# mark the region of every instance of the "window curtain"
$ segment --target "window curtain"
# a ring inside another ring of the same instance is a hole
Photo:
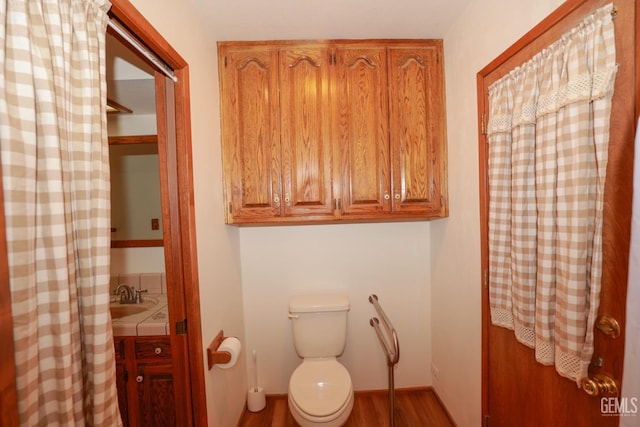
[[[106,121],[105,35],[110,3],[106,0],[45,0],[11,1],[2,0],[0,14],[0,67],[0,148],[14,334],[20,424],[24,426],[121,426],[115,381],[115,360],[109,311],[110,217],[110,184]]]
[[[593,352],[593,327],[599,304],[602,270],[602,213],[608,151],[610,113],[616,69],[612,3],[595,12],[553,44],[493,84],[489,89],[488,156],[489,194],[489,267],[490,311],[492,324],[513,330],[518,341],[534,349],[536,360],[544,365],[554,365],[558,373],[577,382],[585,377]]]

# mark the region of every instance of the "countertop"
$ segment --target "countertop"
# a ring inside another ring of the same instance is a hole
[[[111,304],[112,316],[112,326],[114,336],[141,336],[170,335],[169,322],[166,294],[148,294],[143,296],[144,301],[140,304],[120,304],[113,298]],[[113,314],[118,310],[123,310],[140,311],[134,313],[113,318]]]

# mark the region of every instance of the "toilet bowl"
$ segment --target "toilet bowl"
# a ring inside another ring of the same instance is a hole
[[[288,400],[291,413],[298,424],[303,427],[321,426],[326,427],[338,427],[343,425],[349,417],[353,407],[354,395],[350,376],[346,368],[334,358],[320,358],[316,359],[307,359],[295,370],[290,379]]]
[[[289,305],[289,317],[292,321],[294,343],[297,354],[304,360],[294,371],[290,379],[288,398],[290,412],[298,424],[303,427],[339,427],[346,423],[353,408],[354,394],[350,375],[348,371],[337,359],[343,352],[346,345],[347,315],[349,308],[349,299],[343,295],[320,294],[297,296],[291,299]]]

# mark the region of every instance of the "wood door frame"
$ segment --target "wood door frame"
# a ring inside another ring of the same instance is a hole
[[[0,426],[13,427],[19,425],[19,418],[15,360],[12,308],[11,303],[10,280],[8,261],[8,253],[6,241],[6,225],[5,218],[1,166],[0,167],[0,206],[4,207],[0,211],[0,341],[4,347],[0,354]]]
[[[175,119],[175,143],[168,142],[164,160],[160,166],[166,170],[166,192],[163,196],[168,202],[168,206],[163,207],[163,216],[166,212],[171,214],[165,223],[169,230],[165,235],[165,258],[167,265],[167,282],[171,284],[168,295],[174,322],[170,323],[174,372],[183,374],[174,379],[175,393],[177,397],[178,411],[185,411],[183,414],[189,425],[207,425],[207,415],[198,277],[194,201],[191,132],[189,73],[188,64],[161,35],[128,0],[111,0],[112,6],[109,14],[118,20],[151,51],[173,69],[178,81],[173,84],[173,94],[174,102],[166,108],[174,111]],[[188,326],[187,334],[177,336],[175,321],[179,319],[185,319]],[[166,90],[164,86],[156,77],[156,92]]]
[[[481,265],[483,278],[482,305],[482,426],[489,415],[489,329],[491,325],[489,310],[488,273],[488,151],[485,130],[488,107],[488,86],[506,74],[517,65],[521,64],[555,40],[562,34],[582,20],[588,13],[610,2],[597,0],[567,0],[553,12],[477,74],[478,130],[480,174]],[[608,176],[606,185],[609,190],[605,192],[605,206],[603,230],[603,251],[611,253],[615,247],[618,258],[615,268],[604,268],[602,282],[615,286],[622,301],[626,301],[629,249],[628,245],[622,247],[614,245],[622,243],[616,238],[607,238],[605,232],[610,232],[616,236],[629,235],[631,219],[631,208],[633,156],[625,156],[617,146],[615,153],[610,149],[608,172],[619,167],[620,173],[612,173],[613,177]],[[625,17],[624,25],[636,28],[635,37],[624,38],[624,44],[631,66],[619,69],[615,89],[611,128],[611,141],[633,141],[633,135],[640,105],[640,80],[637,75],[637,67],[640,62],[640,35],[637,31],[640,20],[636,9],[635,16]],[[622,381],[623,360],[617,360],[610,364],[615,365],[615,378]],[[616,29],[616,48],[618,62],[625,49],[621,49],[622,38]],[[600,309],[621,303],[610,298],[602,299]],[[601,333],[595,335],[596,350],[602,346],[604,338]],[[624,341],[613,344],[610,340],[606,346],[618,345],[618,350],[624,355]],[[618,319],[623,329],[623,337],[625,319]],[[626,3],[622,0],[614,3]],[[632,121],[634,126],[627,126]]]

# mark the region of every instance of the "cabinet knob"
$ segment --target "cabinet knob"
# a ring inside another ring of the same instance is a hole
[[[276,195],[278,194],[274,195],[273,200],[277,207],[279,207],[280,203],[280,199],[278,195]]]
[[[390,198],[390,194],[389,196],[388,192],[385,192],[384,196],[384,200],[389,200]]]
[[[162,348],[160,347],[156,347],[154,351],[156,355],[157,354],[161,354],[162,352]]]
[[[288,207],[289,205],[290,207],[290,197],[289,193],[287,193],[285,194],[285,198],[284,200]]]
[[[399,193],[396,193],[394,196],[394,197],[396,200],[400,200],[401,197]]]
[[[142,375],[138,375],[136,378],[136,382],[140,383],[143,382],[144,378]]]

